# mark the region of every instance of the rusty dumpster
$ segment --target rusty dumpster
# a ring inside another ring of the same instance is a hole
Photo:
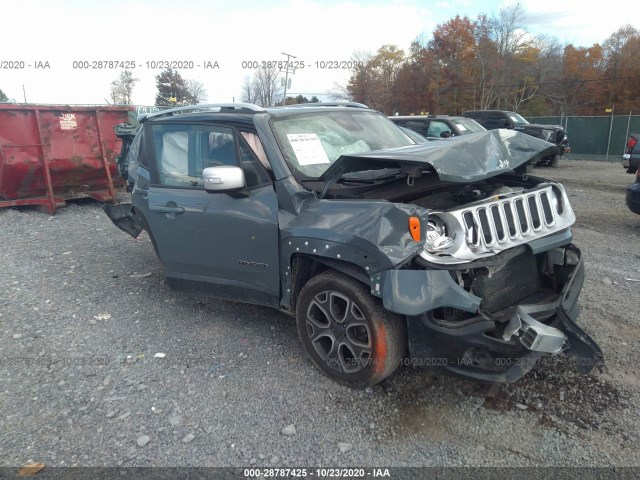
[[[89,197],[102,202],[114,201],[117,189],[126,184],[119,173],[115,159],[120,150],[121,140],[116,137],[113,127],[118,123],[126,122],[133,107],[119,106],[89,106],[0,104],[0,207],[28,205],[35,205],[52,214],[56,208],[65,205],[66,200]]]

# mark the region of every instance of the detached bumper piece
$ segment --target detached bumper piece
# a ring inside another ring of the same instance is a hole
[[[585,373],[603,366],[603,352],[590,336],[575,323],[580,310],[577,299],[584,280],[584,267],[578,248],[570,246],[560,250],[563,264],[556,264],[559,277],[564,274],[561,295],[541,290],[529,296],[518,304],[487,313],[486,309],[471,318],[456,318],[455,314],[435,316],[433,312],[408,318],[409,345],[412,364],[439,367],[452,373],[482,381],[497,383],[509,383],[517,380],[527,373],[543,355],[565,354],[581,373]],[[526,272],[521,271],[520,276],[526,276]]]
[[[143,226],[138,223],[132,214],[132,205],[129,203],[122,203],[124,204],[113,205],[107,204],[103,205],[103,208],[108,217],[111,219],[115,226],[135,238],[137,238],[143,229]]]

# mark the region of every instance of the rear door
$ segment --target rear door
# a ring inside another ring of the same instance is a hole
[[[161,261],[165,265],[168,282],[175,288],[212,294],[219,297],[251,303],[277,306],[279,301],[278,206],[271,177],[243,136],[241,131],[233,126],[221,124],[174,124],[162,122],[150,123],[146,125],[147,144],[153,160],[150,166],[151,180],[147,193],[147,222]],[[233,165],[244,168],[247,187],[244,191],[207,193],[203,187],[202,170],[208,166]]]

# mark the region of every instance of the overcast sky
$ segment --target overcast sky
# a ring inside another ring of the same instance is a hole
[[[358,1],[272,0],[263,3],[254,0],[228,1],[196,0],[103,0],[99,3],[76,0],[22,0],[3,3],[0,44],[0,88],[9,98],[24,102],[23,86],[29,103],[104,104],[110,95],[110,82],[119,76],[120,69],[74,69],[73,61],[128,61],[135,64],[134,76],[140,79],[134,90],[133,102],[140,105],[153,105],[156,92],[155,77],[162,69],[152,69],[151,62],[167,60],[193,62],[193,69],[178,69],[183,78],[200,80],[205,86],[210,103],[239,101],[242,80],[253,72],[242,68],[242,62],[284,60],[283,51],[305,62],[305,68],[296,70],[289,93],[320,96],[330,90],[335,82],[345,84],[349,71],[317,68],[316,62],[349,60],[354,51],[375,51],[384,44],[394,44],[406,50],[417,35],[423,32],[428,39],[435,26],[461,14],[474,18],[480,13],[495,15],[512,0],[425,0]],[[539,0],[522,0],[532,33],[555,36],[563,43],[585,46],[600,43],[625,23],[633,22],[640,29],[639,21],[628,13],[637,10],[637,0],[610,0],[606,8],[580,0],[543,1]],[[25,69],[7,69],[11,62],[24,62]],[[208,61],[220,68],[204,69]],[[34,68],[47,62],[50,68]]]

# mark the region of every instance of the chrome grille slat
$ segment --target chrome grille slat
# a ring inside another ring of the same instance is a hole
[[[545,192],[541,192],[538,196],[539,204],[539,208],[543,215],[544,222],[548,226],[553,226],[555,223],[555,219],[554,210],[551,205],[548,194]],[[551,220],[549,221],[547,216],[551,216]],[[548,208],[549,215],[547,215],[547,210]]]
[[[507,221],[508,231],[510,238],[513,239],[517,237],[518,232],[516,224],[516,217],[515,217],[512,204],[509,202],[503,202],[501,205],[505,217]],[[508,211],[506,210],[508,206]]]
[[[529,201],[530,195],[527,195],[523,200],[524,211],[526,216],[528,228],[528,230],[527,234],[530,234],[533,230],[535,233],[536,229],[534,227],[531,213],[529,209]]]

